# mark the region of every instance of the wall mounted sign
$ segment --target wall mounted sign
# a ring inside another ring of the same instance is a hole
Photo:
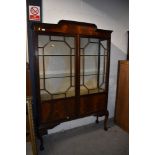
[[[29,5],[29,20],[38,21],[40,21],[40,6],[35,6]]]

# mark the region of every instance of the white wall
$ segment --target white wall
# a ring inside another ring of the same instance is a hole
[[[98,28],[102,29],[113,30],[112,36],[111,55],[110,78],[109,90],[108,109],[110,114],[110,118],[114,116],[115,99],[116,91],[117,72],[117,68],[118,60],[124,59],[126,58],[127,46],[127,33],[126,33],[129,28],[129,19],[128,14],[129,16],[128,0],[43,0],[43,22],[46,23],[58,23],[58,21],[63,19],[66,20],[71,20],[85,22],[92,23],[96,24]],[[95,117],[89,117],[81,119],[72,121],[64,123],[49,131],[49,133],[57,132],[79,126],[91,123],[95,121]],[[101,120],[103,119],[102,117]]]

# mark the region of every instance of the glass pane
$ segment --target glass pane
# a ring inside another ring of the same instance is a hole
[[[40,89],[44,89],[44,83],[43,79],[40,79]]]
[[[74,42],[74,38],[72,37],[65,37],[65,42],[68,46],[70,48],[74,48],[75,44]]]
[[[98,57],[96,56],[85,56],[84,59],[84,69],[85,67],[84,72],[85,76],[87,74],[97,74],[98,64]]]
[[[50,37],[45,35],[38,35],[38,47],[44,47],[49,41],[50,43]]]
[[[52,99],[52,97],[48,92],[44,90],[40,90],[41,98],[42,102],[44,100],[48,100]]]
[[[43,72],[44,74],[43,69],[43,56],[39,56],[39,68],[40,78],[43,78]]]
[[[100,87],[99,88],[103,90],[105,89],[105,76],[104,75],[100,75],[99,78],[100,78],[99,81],[99,85]]]
[[[80,41],[80,48],[85,48],[83,47],[87,46],[88,42],[88,38],[81,38]]]
[[[101,49],[101,55],[107,55],[107,40],[103,40],[105,41],[101,41],[100,47]]]
[[[99,47],[98,43],[89,43],[85,49],[84,50],[84,55],[98,55],[98,45]]]
[[[107,40],[103,40],[105,41],[101,41],[102,46],[106,49],[107,49]]]
[[[38,55],[43,55],[43,48],[38,48]]]
[[[80,95],[83,95],[88,94],[88,90],[89,91],[85,86],[80,86]]]
[[[59,56],[55,57],[57,56],[46,56],[45,58],[44,56],[45,67],[45,71],[46,77],[50,76],[47,74],[52,74],[57,75],[59,74],[60,76],[67,73],[69,74],[70,72],[70,58],[68,55],[67,57]]]
[[[64,37],[62,36],[52,36],[50,37],[52,42],[52,40],[55,40],[60,41],[64,41]]]
[[[89,76],[85,76],[85,83],[84,83],[86,87],[90,90],[91,89],[96,89],[97,87],[97,76],[95,75],[91,75]]]
[[[52,41],[48,43],[44,48],[44,55],[70,55],[70,48],[63,42]]]
[[[52,94],[63,93],[66,91],[67,91],[67,90],[70,86],[70,78],[68,77],[64,77],[66,78],[50,78],[52,79],[48,78],[50,79],[45,79],[45,84],[46,90]]]

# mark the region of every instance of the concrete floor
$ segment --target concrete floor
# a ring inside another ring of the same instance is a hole
[[[44,144],[45,150],[43,151],[39,151],[38,154],[41,155],[128,155],[129,153],[129,135],[120,128],[117,126],[111,123],[109,123],[109,127],[108,131],[104,131],[103,126],[103,122],[98,123],[100,124],[93,124],[73,129],[58,133],[45,136],[44,137]],[[26,155],[31,155],[31,147],[28,143],[27,146],[27,150]]]

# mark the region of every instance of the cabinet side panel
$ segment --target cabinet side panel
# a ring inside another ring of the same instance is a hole
[[[129,131],[129,73],[128,68],[129,70],[128,61],[120,61],[119,64],[118,79],[117,90],[116,103],[115,116],[115,120],[116,124],[117,124],[126,131]]]

